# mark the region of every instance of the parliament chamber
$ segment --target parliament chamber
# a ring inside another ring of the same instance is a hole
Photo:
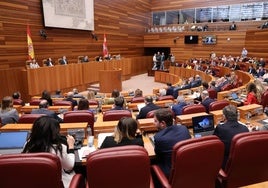
[[[114,131],[119,120],[105,121],[104,114],[112,108],[112,104],[104,104],[105,99],[111,95],[112,89],[119,89],[122,96],[124,96],[128,115],[135,119],[139,112],[138,105],[144,102],[132,102],[133,95],[122,89],[122,82],[128,80],[137,75],[146,74],[153,76],[156,83],[170,83],[175,86],[181,85],[183,80],[199,75],[203,81],[210,82],[230,74],[233,70],[229,67],[219,66],[214,66],[214,75],[205,73],[204,69],[200,70],[181,67],[185,63],[193,67],[192,60],[202,59],[210,61],[212,52],[219,57],[225,56],[239,57],[243,48],[248,49],[248,57],[259,59],[264,58],[266,62],[264,69],[267,69],[268,51],[268,30],[263,26],[267,19],[267,2],[259,0],[253,2],[248,0],[222,1],[218,0],[214,1],[178,1],[174,0],[162,1],[151,0],[131,1],[123,1],[94,0],[94,30],[70,29],[45,26],[41,1],[33,0],[29,3],[20,0],[14,2],[2,1],[0,5],[0,98],[11,95],[18,91],[26,105],[13,104],[22,118],[20,122],[1,126],[0,132],[30,131],[34,120],[38,117],[30,114],[33,109],[38,109],[39,102],[35,104],[27,104],[34,100],[39,100],[44,89],[53,94],[56,90],[61,90],[64,96],[57,98],[52,98],[53,102],[63,100],[68,92],[75,88],[81,91],[87,91],[95,84],[99,84],[99,97],[88,106],[95,114],[80,121],[76,116],[71,118],[70,122],[64,122],[64,114],[73,111],[72,106],[58,105],[49,106],[48,109],[58,114],[63,120],[60,124],[60,134],[67,135],[72,130],[78,130],[84,133],[83,147],[88,145],[89,123],[94,137],[94,147],[97,151],[95,156],[93,150],[83,152],[90,152],[90,161],[95,158],[105,159],[105,154],[99,147],[99,138]],[[196,156],[195,151],[199,152],[197,137],[174,148],[174,168],[183,168],[182,179],[176,178],[182,187],[190,186],[191,169],[201,173],[207,173],[212,176],[212,180],[206,180],[208,184],[217,180],[221,182],[222,187],[268,188],[268,177],[265,159],[267,145],[262,148],[256,144],[267,143],[267,134],[257,130],[267,123],[267,117],[264,111],[267,104],[252,104],[242,106],[231,98],[231,93],[244,94],[249,83],[253,82],[257,78],[247,72],[251,63],[244,61],[239,63],[241,70],[234,70],[241,83],[237,86],[217,93],[214,97],[219,101],[223,101],[236,106],[239,111],[240,122],[248,124],[248,113],[251,117],[249,127],[253,137],[236,138],[237,145],[245,143],[245,150],[240,148],[244,156],[236,156],[234,150],[232,156],[241,158],[241,165],[232,175],[232,169],[221,169],[217,167],[216,172],[202,171],[197,171],[192,159]],[[118,167],[108,163],[118,157],[125,162],[133,162],[131,174],[141,173],[145,175],[136,179],[127,176],[122,183],[134,181],[142,187],[154,187],[151,175],[156,172],[160,181],[167,187],[176,187],[174,179],[167,180],[156,167],[151,171],[152,166],[147,161],[155,161],[156,155],[151,137],[157,130],[155,126],[154,118],[151,116],[144,119],[137,119],[138,127],[142,133],[144,148],[111,149],[111,156],[107,160],[107,165],[114,169],[114,174],[126,175]],[[187,127],[193,137],[192,118],[205,115],[213,115],[215,125],[222,121],[223,117],[222,109],[212,109],[208,112],[190,110],[190,114],[176,115],[174,121]],[[153,64],[153,55],[159,51],[165,51],[166,58],[172,53],[175,57],[175,63],[168,59],[164,71],[152,70]],[[160,100],[160,90],[167,87],[159,88],[151,87],[151,95],[155,103],[162,108],[169,108],[177,102],[176,97]],[[39,64],[40,68],[30,68],[27,45],[26,30],[26,25],[30,26],[35,58]],[[86,157],[81,156],[81,150],[75,150],[75,165],[82,169],[91,168],[101,173],[106,168],[102,166],[88,166]],[[192,105],[194,101],[193,94],[203,90],[199,87],[176,91],[176,96],[184,96],[186,102]],[[213,137],[199,139],[210,147],[214,147],[215,152],[222,153],[221,144]],[[98,61],[103,54],[104,48],[104,40],[113,59],[109,60]],[[198,43],[193,44],[186,44],[184,36],[197,36]],[[214,36],[217,42],[213,44],[204,44],[204,38],[208,36]],[[84,183],[77,185],[81,177],[76,177],[69,187],[85,187]],[[45,61],[50,57],[54,60],[54,66],[46,66]],[[101,175],[96,175],[93,180],[100,180],[104,182],[109,180]],[[208,149],[205,156],[221,160],[220,156],[210,154]],[[63,56],[67,56],[68,64],[60,65]],[[190,157],[175,158],[179,151]],[[0,155],[0,165],[6,164],[4,155]],[[234,20],[237,30],[228,30]],[[230,168],[236,168],[235,160],[230,163]],[[185,160],[186,167],[180,166],[180,160]],[[209,165],[207,159],[200,154],[200,158]],[[117,183],[120,179],[112,182],[115,187],[120,187]],[[207,29],[201,31],[197,28],[207,26]],[[225,15],[230,15],[230,19],[222,19]],[[143,172],[135,169],[135,163]],[[84,56],[88,56],[89,60],[84,62]],[[210,15],[219,17],[211,20]],[[145,165],[138,163],[138,158],[142,161]],[[88,186],[92,180],[87,177]],[[244,141],[251,139],[253,144]],[[178,173],[173,171],[174,178]],[[202,64],[204,68],[209,64]],[[179,149],[186,149],[185,153]],[[133,159],[129,153],[133,152]],[[246,154],[251,158],[244,158]],[[106,176],[113,177],[112,173]],[[197,149],[191,151],[190,147]],[[137,87],[143,83],[137,83]],[[0,170],[1,174],[6,172]]]

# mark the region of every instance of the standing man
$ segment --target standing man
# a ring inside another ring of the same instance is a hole
[[[160,70],[164,70],[166,68],[164,67],[165,57],[164,52],[162,52],[161,57],[161,61]]]
[[[159,70],[161,65],[161,56],[160,52],[157,52],[156,57],[157,62],[156,60],[157,67],[157,70]]]
[[[160,167],[167,177],[169,177],[171,166],[171,159],[173,146],[178,142],[183,140],[190,139],[191,137],[189,132],[186,126],[180,125],[174,125],[173,118],[173,114],[170,109],[164,108],[162,108],[154,112],[154,123],[156,127],[159,131],[155,134],[154,139],[155,151],[156,155],[156,159],[155,163]]]
[[[216,126],[214,133],[214,135],[218,136],[220,140],[224,143],[225,147],[224,155],[224,159],[222,165],[223,170],[225,167],[225,165],[229,156],[229,152],[232,140],[235,135],[244,132],[249,132],[248,128],[244,125],[238,122],[238,117],[237,108],[233,105],[229,105],[223,108],[223,116],[225,120],[224,123],[222,123]]]
[[[248,53],[248,52],[245,47],[242,49],[241,56],[242,58],[246,58]]]

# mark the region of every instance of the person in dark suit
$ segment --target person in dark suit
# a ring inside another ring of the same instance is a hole
[[[115,130],[114,135],[110,136],[107,136],[104,140],[100,148],[106,148],[119,146],[130,145],[135,145],[144,146],[144,142],[143,141],[142,136],[139,132],[137,128],[138,128],[137,122],[135,119],[128,117],[122,117],[118,122],[117,126]]]
[[[59,60],[60,65],[67,65],[68,63],[66,56],[63,56],[60,60],[60,62]]]
[[[173,114],[171,110],[166,108],[162,108],[155,111],[154,116],[154,123],[156,127],[159,131],[155,134],[154,139],[155,151],[156,155],[156,159],[154,163],[158,165],[167,177],[169,177],[171,166],[171,161],[172,149],[174,145],[180,141],[184,140],[189,139],[191,138],[190,134],[186,126],[180,125],[174,125],[173,122]]]
[[[204,90],[201,95],[202,99],[202,100],[201,104],[206,108],[206,112],[209,113],[209,105],[216,100],[211,98],[210,99],[209,94],[207,90]]]
[[[59,118],[55,112],[48,109],[49,104],[47,100],[43,99],[45,100],[41,100],[39,104],[39,109],[33,109],[31,113],[32,114],[46,114],[46,115],[55,119],[60,122],[63,122],[61,118]]]
[[[237,28],[235,22],[233,21],[231,26],[230,26],[229,30],[236,30]]]
[[[257,74],[257,72],[255,68],[251,65],[249,65],[248,73],[253,75],[253,76]]]
[[[52,59],[50,58],[48,58],[46,62],[45,61],[46,66],[54,66],[53,63]]]
[[[183,107],[187,105],[187,102],[186,104],[185,100],[183,96],[178,96],[177,99],[177,104],[173,105],[172,107],[172,111],[173,111],[175,115],[182,115],[182,111]]]
[[[74,109],[74,107],[78,105],[77,101],[73,99],[74,95],[74,93],[72,92],[68,92],[67,95],[66,99],[63,100],[70,101],[72,104],[72,109]]]
[[[166,95],[172,95],[173,96],[174,89],[174,85],[173,87],[172,85],[169,81],[167,84],[167,86],[168,86],[166,90]]]
[[[153,103],[153,99],[152,96],[146,96],[145,99],[145,106],[142,108],[141,109],[139,113],[136,117],[136,119],[142,119],[146,118],[147,113],[153,110],[156,110],[160,108],[160,107],[156,105]]]
[[[114,99],[114,104],[112,109],[110,110],[124,110],[124,98],[121,96],[117,97]]]
[[[238,122],[238,114],[236,106],[232,105],[229,105],[223,108],[223,116],[225,120],[224,123],[222,123],[216,126],[214,133],[214,135],[218,136],[220,140],[224,143],[225,147],[224,158],[222,165],[223,170],[224,169],[229,155],[229,152],[232,140],[235,135],[244,132],[249,132],[249,129],[244,125]]]

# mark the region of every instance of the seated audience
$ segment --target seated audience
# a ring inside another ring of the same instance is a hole
[[[201,104],[206,108],[206,112],[209,113],[209,105],[216,100],[211,98],[210,99],[209,94],[207,90],[204,90],[201,94],[202,101]]]
[[[89,107],[89,101],[86,99],[80,99],[78,103],[77,111],[78,110],[86,110],[91,111]]]
[[[77,107],[77,101],[73,99],[74,94],[72,93],[74,92],[68,92],[66,98],[63,100],[70,101],[72,104],[72,108],[73,110],[76,105]]]
[[[88,90],[87,98],[88,100],[95,99],[96,94],[95,91],[90,90],[89,92]]]
[[[224,143],[225,147],[224,158],[222,165],[223,170],[224,169],[229,155],[230,145],[231,147],[232,138],[237,134],[244,132],[249,132],[248,128],[244,125],[238,122],[238,117],[237,108],[233,105],[229,105],[223,108],[223,112],[224,122],[216,126],[214,133],[214,135],[218,136],[220,140]]]
[[[63,56],[60,60],[60,62],[59,60],[60,65],[67,65],[68,63],[66,56]]]
[[[255,68],[251,65],[249,65],[248,72],[248,73],[253,75],[254,77],[257,73],[257,72]]]
[[[143,141],[142,136],[143,135],[139,134],[137,127],[138,128],[137,122],[135,119],[128,117],[124,117],[119,120],[115,130],[114,135],[110,136],[107,136],[104,140],[100,148],[106,148],[119,146],[130,145],[135,145],[144,146],[144,142]]]
[[[60,158],[62,169],[62,178],[64,187],[68,187],[75,173],[73,170],[75,162],[74,145],[75,140],[72,136],[68,135],[66,137],[60,135],[60,123],[53,118],[46,116],[44,116],[39,118],[34,122],[32,127],[30,136],[24,148],[22,153],[27,153],[46,152],[56,154]]]
[[[37,59],[32,59],[30,65],[29,64],[30,68],[34,69],[37,68],[39,68],[40,67],[37,61],[35,60]]]
[[[17,110],[14,108],[13,107],[13,101],[12,97],[8,96],[7,96],[2,99],[2,100],[0,112],[0,116],[2,124],[3,125],[10,123],[17,123],[19,119],[19,115]]]
[[[33,109],[31,113],[32,114],[44,114],[55,119],[60,122],[63,122],[61,118],[59,118],[57,114],[55,112],[48,109],[49,105],[48,101],[44,99],[45,100],[41,100],[39,104],[39,109]]]
[[[42,92],[42,95],[40,99],[46,100],[48,102],[49,106],[52,106],[53,104],[53,102],[49,92],[45,90]]]
[[[178,115],[182,115],[182,111],[183,107],[187,105],[183,96],[178,96],[176,100],[177,100],[177,104],[176,104],[172,106],[172,110],[176,116]]]
[[[167,84],[166,95],[172,95],[173,96],[174,89],[174,85],[173,87],[172,84],[168,82]]]
[[[112,109],[110,110],[124,110],[125,109],[124,106],[124,98],[121,96],[117,97],[114,99],[114,104]]]
[[[54,95],[51,96],[51,98],[63,98],[63,96],[61,94],[61,90],[57,89],[59,90],[56,90]]]
[[[189,139],[191,138],[190,134],[186,126],[182,125],[175,125],[173,119],[173,114],[170,109],[163,108],[158,110],[154,113],[154,123],[156,127],[159,131],[155,134],[154,139],[154,141],[156,157],[155,163],[159,166],[167,177],[169,177],[170,172],[171,168],[171,163],[172,149],[174,145],[180,141],[184,140]]]
[[[52,58],[49,57],[46,62],[45,61],[46,66],[54,66],[53,63]]]
[[[89,62],[89,60],[88,56],[84,56],[81,61],[83,63]]]
[[[26,104],[24,102],[21,98],[21,96],[20,92],[14,92],[12,95],[14,105],[15,104],[19,104],[23,106]]]
[[[77,88],[74,88],[73,91],[73,95],[74,93],[73,97],[76,98],[84,98],[84,96],[83,95],[79,93]]]
[[[257,95],[257,89],[255,84],[253,83],[249,83],[247,86],[246,91],[247,89],[247,95],[246,99],[243,103],[244,105],[253,104],[259,104],[260,102],[259,100],[258,102]]]
[[[257,72],[256,76],[260,78],[262,78],[266,72],[264,68],[261,66],[259,66],[258,70],[257,68]]]
[[[142,97],[143,95],[143,91],[139,89],[136,89],[134,93],[134,97]]]
[[[114,98],[115,98],[120,96],[120,92],[116,89],[114,89],[111,94],[111,97],[110,98],[106,98],[105,97],[104,102],[105,106],[107,104],[114,104]]]
[[[156,110],[160,108],[160,107],[156,105],[153,103],[153,99],[152,96],[146,96],[145,99],[145,105],[144,107],[140,109],[139,113],[136,117],[136,119],[142,119],[146,118],[147,113],[153,110]]]

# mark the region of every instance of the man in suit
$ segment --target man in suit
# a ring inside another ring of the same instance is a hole
[[[251,65],[249,65],[248,73],[253,75],[254,77],[257,73],[257,72],[255,68]]]
[[[222,164],[222,168],[224,169],[229,155],[229,152],[232,140],[235,135],[244,132],[249,132],[248,128],[244,125],[238,122],[238,115],[236,106],[232,105],[229,105],[223,108],[223,116],[225,120],[224,123],[222,123],[216,126],[214,133],[214,135],[218,136],[220,140],[224,143],[225,147],[224,158],[224,160]]]
[[[59,121],[60,122],[62,122],[62,119],[58,117],[56,113],[55,112],[48,109],[48,107],[49,105],[47,100],[41,100],[39,104],[39,109],[33,109],[31,113],[32,114],[46,114],[46,115],[55,119]]]
[[[51,58],[48,58],[46,62],[45,61],[46,65],[47,66],[53,66],[53,62]]]
[[[156,105],[153,103],[153,99],[152,96],[146,96],[145,99],[145,105],[142,109],[141,107],[139,114],[136,117],[136,119],[142,119],[146,118],[147,113],[153,110],[156,110],[160,108],[160,107]]]
[[[168,86],[166,90],[166,95],[172,95],[173,96],[174,89],[174,85],[173,87],[172,85],[169,81],[167,84],[167,86]]]
[[[210,99],[209,94],[207,90],[204,90],[201,95],[202,99],[202,100],[201,104],[206,108],[206,112],[209,113],[209,105],[216,100],[211,98]]]
[[[184,140],[189,139],[191,138],[190,134],[186,126],[182,125],[174,125],[173,122],[173,114],[171,110],[166,108],[162,108],[154,112],[154,123],[156,127],[159,131],[155,134],[154,139],[155,150],[156,156],[156,160],[153,162],[159,165],[159,166],[167,177],[169,176],[171,167],[171,163],[172,149],[174,145],[180,141]]]
[[[172,106],[172,110],[176,116],[178,115],[182,115],[182,111],[183,107],[187,105],[187,102],[186,104],[185,100],[183,96],[178,96],[177,99],[177,104],[176,104]]]
[[[124,98],[121,96],[114,98],[114,102],[112,110],[124,110]]]
[[[63,56],[59,63],[62,65],[67,65],[68,63],[66,56]]]

